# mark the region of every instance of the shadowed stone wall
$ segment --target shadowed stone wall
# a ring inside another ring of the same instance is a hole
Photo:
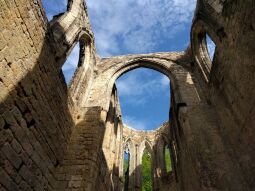
[[[61,161],[64,155],[71,129],[74,125],[71,112],[73,109],[72,103],[68,99],[68,94],[66,85],[61,71],[56,67],[57,63],[47,35],[48,29],[48,25],[40,2],[25,0],[23,1],[0,1],[0,21],[1,25],[0,44],[0,97],[1,103],[0,108],[0,175],[1,189],[6,190],[52,190],[56,182],[54,171]]]
[[[155,137],[152,145],[150,132],[138,133],[144,141],[137,153],[138,160],[144,147],[150,147],[154,155],[153,166],[159,168],[153,171],[153,189],[158,190],[201,190],[206,191],[217,190],[246,191],[254,189],[255,131],[255,111],[254,107],[255,99],[255,67],[254,63],[255,39],[255,2],[251,0],[244,1],[232,0],[198,0],[191,30],[191,42],[186,51],[119,56],[108,58],[101,58],[96,55],[93,33],[90,26],[86,5],[83,0],[69,0],[67,11],[56,16],[49,23],[46,18],[40,0],[15,0],[5,1],[1,0],[0,5],[0,190],[123,190],[123,160],[124,144],[128,135],[136,135],[135,131],[125,127],[122,123],[117,91],[114,85],[116,79],[124,73],[136,68],[145,67],[156,70],[166,75],[171,81],[171,92],[170,127],[163,139]],[[61,68],[75,45],[78,41],[80,45],[80,55],[75,74],[69,87],[66,85]],[[167,142],[172,152],[173,172],[169,178],[164,174],[161,154],[162,146]],[[139,161],[133,162],[132,154],[130,166],[135,172],[130,179],[131,190],[139,189],[141,184]],[[205,39],[207,33],[217,46],[213,60],[210,60]],[[136,148],[136,143],[129,142],[130,152]]]
[[[254,107],[255,99],[254,97],[255,93],[255,82],[254,78],[255,74],[255,63],[254,65],[255,56],[254,52],[255,48],[255,15],[255,1],[227,1],[229,0],[209,2],[211,1],[199,1],[193,22],[192,33],[192,44],[193,54],[198,58],[202,50],[197,46],[203,44],[197,40],[198,36],[206,32],[212,39],[216,45],[216,50],[210,71],[207,80],[200,75],[204,70],[196,66],[196,70],[200,73],[196,76],[201,77],[201,84],[206,95],[208,102],[216,108],[218,116],[220,120],[218,126],[223,137],[223,142],[229,155],[234,162],[236,168],[239,176],[245,183],[239,190],[251,190],[255,188],[254,172],[255,168],[254,164],[255,154],[255,133],[254,129],[255,125],[255,111]],[[208,63],[208,59],[196,59],[198,66]],[[237,190],[234,180],[230,182],[233,186],[232,190]]]
[[[69,12],[54,18],[54,20],[50,25],[48,23],[40,1],[23,0],[21,1],[0,1],[0,8],[0,83],[0,173],[0,190],[54,190],[57,180],[55,173],[56,169],[62,162],[68,143],[71,132],[75,125],[76,108],[65,83],[61,67],[66,59],[77,37],[85,28],[89,29],[88,25],[75,25],[71,22],[85,21],[85,10],[82,1],[69,2]],[[73,15],[73,20],[63,21],[66,16],[77,10],[81,10],[75,15]],[[76,29],[76,33],[69,34],[66,30],[70,31]],[[60,39],[55,39],[57,35]]]

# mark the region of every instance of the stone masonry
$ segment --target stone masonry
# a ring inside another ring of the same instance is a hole
[[[90,24],[84,0],[68,0],[67,11],[55,16],[52,21],[48,22],[40,0],[0,0],[0,191],[32,190],[87,191],[120,191],[124,189],[123,155],[126,148],[130,154],[128,190],[141,190],[141,156],[146,148],[152,155],[153,191],[252,191],[255,187],[255,66],[255,0],[197,0],[197,5],[190,34],[190,45],[181,52],[166,52],[136,55],[126,55],[100,59],[96,52],[94,36]],[[171,82],[171,97],[170,120],[154,131],[137,131],[123,124],[115,80],[124,73],[139,67],[144,67],[156,70],[167,76]],[[76,71],[69,87],[65,82],[62,67],[76,43],[80,43],[80,56]],[[172,166],[173,172],[166,174],[162,149],[167,145],[171,152]],[[207,33],[217,46],[213,60],[209,58],[206,39]]]
[[[152,181],[153,185],[152,186],[153,190],[163,190],[161,191],[167,190],[176,191],[176,187],[174,179],[174,171],[169,174],[166,171],[166,167],[164,155],[164,147],[170,145],[171,141],[169,137],[170,137],[170,129],[169,122],[167,122],[155,130],[147,131],[139,131],[125,125],[123,127],[123,148],[128,151],[130,155],[129,173],[128,190],[141,190],[142,184],[141,174],[142,166],[142,157],[145,149],[147,149],[151,156],[151,160],[152,164],[151,168],[152,170]],[[119,172],[124,176],[123,171]],[[172,164],[172,168],[174,168],[174,164]]]

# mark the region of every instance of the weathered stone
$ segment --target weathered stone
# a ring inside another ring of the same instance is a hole
[[[38,182],[36,178],[30,170],[24,165],[20,168],[19,172],[20,176],[22,176],[25,181],[30,185],[33,187],[37,186],[38,184]]]
[[[0,130],[4,129],[5,123],[4,119],[1,117],[0,118]]]
[[[32,190],[29,186],[25,181],[21,181],[21,183],[19,185],[19,189],[21,190],[25,190],[32,191]]]
[[[17,154],[21,153],[22,149],[21,145],[18,143],[16,139],[12,139],[14,140],[11,142],[12,149],[13,148]]]
[[[15,183],[1,167],[0,170],[0,177],[1,177],[0,181],[1,185],[2,185],[8,190],[18,190],[18,187]]]
[[[3,154],[7,157],[17,170],[18,168],[19,170],[20,164],[21,166],[22,161],[19,157],[18,155],[9,144],[10,143],[5,143],[2,148],[1,150]]]
[[[187,191],[204,190],[213,190],[249,191],[255,188],[255,117],[255,79],[254,54],[255,50],[254,15],[255,3],[251,1],[201,0],[197,5],[192,24],[190,46],[184,52],[168,52],[100,58],[96,52],[93,32],[89,23],[86,5],[83,0],[68,0],[68,11],[57,16],[48,24],[40,0],[0,1],[0,173],[0,190],[85,190],[89,191],[100,190],[123,190],[123,154],[125,145],[131,154],[129,181],[129,190],[141,190],[141,156],[145,148],[151,151],[153,160],[153,190],[170,191],[180,190]],[[150,132],[136,131],[123,125],[115,81],[120,75],[138,67],[148,67],[164,74],[171,80],[171,120],[156,130]],[[68,88],[65,82],[61,68],[78,40],[80,44],[80,57],[77,69]],[[170,175],[165,173],[165,167],[163,157],[163,147],[167,144],[170,148],[172,155],[173,171]],[[206,34],[210,36],[216,45],[216,50],[213,60],[210,59],[206,45]]]

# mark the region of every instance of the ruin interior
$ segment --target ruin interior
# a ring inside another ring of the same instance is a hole
[[[0,0],[0,187],[0,191],[33,190],[70,190],[102,191],[141,190],[142,157],[145,150],[151,157],[152,190],[169,191],[252,191],[255,187],[255,95],[255,0],[198,0],[190,32],[190,44],[187,49],[180,52],[166,52],[136,55],[116,56],[108,58],[101,58],[97,55],[93,32],[90,25],[85,2],[81,0],[69,0],[66,12],[55,16],[49,23],[40,0]],[[171,80],[171,120],[152,131],[137,131],[123,124],[115,80],[123,74],[138,67],[146,67],[162,73]],[[65,82],[61,68],[76,43],[80,43],[80,54],[78,67],[69,87]],[[206,35],[210,36],[217,47],[212,61],[209,57],[206,40]],[[171,170],[169,171],[164,158],[167,149],[171,154]],[[128,170],[123,169],[124,153],[128,154]]]

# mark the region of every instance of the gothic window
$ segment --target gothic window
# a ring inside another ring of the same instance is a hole
[[[125,149],[124,154],[123,170],[123,174],[124,172],[123,176],[124,190],[124,191],[128,191],[129,177],[129,172],[130,158],[130,154],[128,149]]]
[[[138,130],[152,130],[157,128],[165,122],[169,120],[170,91],[170,81],[168,77],[161,73],[152,69],[144,68],[137,68],[126,73],[120,76],[116,81],[116,88],[117,86],[120,102],[123,122],[128,126]]]
[[[91,58],[91,44],[89,38],[85,35],[84,35],[80,38],[79,42],[75,45],[67,59],[65,63],[63,64],[62,69],[65,79],[67,84],[70,84],[71,81],[74,76],[75,73],[78,72],[78,71],[81,66],[83,70],[81,71],[85,74],[90,64]]]
[[[211,63],[213,63],[213,60],[215,52],[216,45],[215,44],[208,34],[206,34],[206,38],[207,50]]]
[[[68,57],[65,63],[64,63],[62,67],[62,71],[64,75],[66,83],[69,84],[74,74],[76,69],[79,64],[79,54],[80,50],[79,52],[80,47],[79,43],[77,43]]]
[[[164,158],[165,166],[165,170],[167,174],[171,172],[172,170],[172,166],[171,155],[169,147],[166,145],[164,148]]]
[[[217,49],[216,43],[213,40],[209,34],[209,33],[206,32],[205,29],[200,26],[195,26],[193,30],[192,39],[193,37],[193,49],[196,60],[201,70],[201,71],[205,78],[208,83],[209,81],[209,80],[211,72],[215,57],[215,53]]]
[[[142,191],[151,191],[152,189],[152,171],[151,166],[152,164],[151,160],[151,156],[148,150],[146,148],[143,153],[142,160]]]

